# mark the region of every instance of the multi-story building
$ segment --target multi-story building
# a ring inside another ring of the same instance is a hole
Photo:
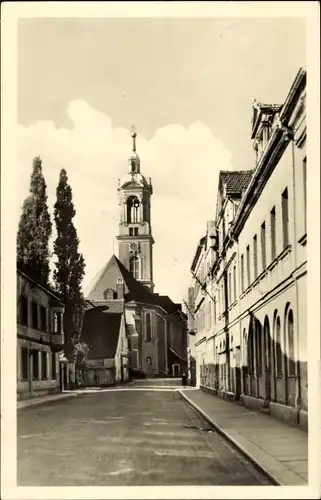
[[[41,285],[22,270],[18,269],[17,274],[17,399],[23,399],[63,390],[68,384],[68,377],[67,360],[63,357],[64,340],[63,321],[64,305],[56,294],[49,289]]]
[[[306,296],[307,262],[306,252],[307,236],[306,213],[306,120],[305,111],[306,71],[300,68],[283,106],[253,102],[252,138],[255,154],[255,167],[247,172],[220,172],[215,228],[219,244],[218,255],[211,268],[209,282],[201,281],[205,286],[215,290],[213,300],[215,311],[212,324],[214,343],[202,356],[207,360],[206,376],[200,379],[200,384],[218,393],[242,400],[245,405],[265,409],[285,420],[307,426],[307,365]],[[198,257],[199,265],[205,257],[204,250],[202,258]]]

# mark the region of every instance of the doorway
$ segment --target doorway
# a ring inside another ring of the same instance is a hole
[[[172,374],[173,378],[179,378],[180,376],[180,365],[178,364],[173,364],[172,367]]]
[[[271,340],[269,322],[267,315],[264,322],[264,363],[265,385],[265,400],[270,401],[271,397],[271,372],[272,374],[271,365]]]

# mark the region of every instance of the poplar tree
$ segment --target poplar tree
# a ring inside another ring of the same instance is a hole
[[[32,275],[36,280],[45,285],[48,285],[50,269],[49,264],[50,256],[49,245],[49,241],[52,231],[52,225],[47,203],[46,185],[42,170],[42,159],[38,156],[33,159],[33,170],[31,176],[29,195],[25,200],[22,207],[22,212],[19,223],[17,235],[17,265],[24,270]]]
[[[81,285],[84,274],[85,264],[82,254],[78,252],[79,241],[76,229],[73,223],[73,219],[76,213],[72,199],[72,190],[68,182],[68,177],[66,172],[63,168],[60,173],[59,181],[56,192],[56,202],[54,206],[54,216],[57,233],[57,237],[54,243],[54,251],[56,258],[54,274],[55,289],[65,303],[64,325],[65,341],[65,353],[68,358],[74,360],[75,354],[75,347],[79,343],[82,323],[83,311],[83,297],[81,289]]]

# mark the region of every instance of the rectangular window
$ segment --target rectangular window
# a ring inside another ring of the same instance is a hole
[[[270,213],[271,234],[271,260],[273,261],[276,257],[276,217],[275,208],[274,206]]]
[[[138,234],[138,228],[134,228],[134,235],[137,236]]]
[[[232,302],[232,288],[231,284],[232,278],[231,273],[230,271],[228,278],[229,276],[228,286],[229,290],[228,291],[229,304],[233,303]]]
[[[129,235],[132,236],[133,236],[133,228],[129,228]]]
[[[32,328],[37,329],[38,329],[38,304],[34,302],[32,302]]]
[[[52,380],[56,380],[57,376],[56,363],[56,356],[53,352],[51,355],[51,366]]]
[[[241,292],[244,292],[244,256],[242,253],[241,258]]]
[[[22,295],[19,300],[20,300],[19,307],[20,311],[19,315],[20,323],[21,324],[25,326],[28,326],[28,301],[27,297],[26,297]]]
[[[29,373],[28,353],[28,349],[26,348],[21,348],[21,374],[22,380],[28,380],[29,376],[28,377]]]
[[[234,297],[234,301],[235,301],[237,296],[236,283],[236,266],[234,266],[233,273],[233,283]]]
[[[32,355],[33,365],[33,378],[34,380],[38,380],[39,378],[39,360],[38,351],[34,351]]]
[[[45,307],[41,306],[40,311],[40,321],[41,325],[40,328],[43,332],[47,332],[47,312]]]
[[[304,228],[305,234],[307,231],[307,181],[306,162],[306,158],[304,158],[303,163],[303,192],[304,212]]]
[[[254,279],[256,279],[258,275],[258,271],[257,254],[257,236],[256,234],[253,238],[253,255],[254,273]]]
[[[283,248],[287,247],[289,243],[289,233],[288,204],[288,192],[287,187],[282,194],[282,218],[283,238]]]
[[[265,221],[261,226],[261,255],[262,265],[262,269],[263,271],[266,267],[266,238],[265,225]]]
[[[45,380],[47,379],[47,352],[43,351],[41,352],[41,356],[42,374],[42,379]]]
[[[250,258],[250,246],[248,245],[246,249],[247,267],[247,285],[249,286],[251,282]]]

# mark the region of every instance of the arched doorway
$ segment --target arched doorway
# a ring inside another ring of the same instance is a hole
[[[264,367],[265,389],[265,400],[270,402],[271,396],[271,378],[272,370],[271,347],[271,341],[269,321],[268,316],[266,316],[264,322]]]

